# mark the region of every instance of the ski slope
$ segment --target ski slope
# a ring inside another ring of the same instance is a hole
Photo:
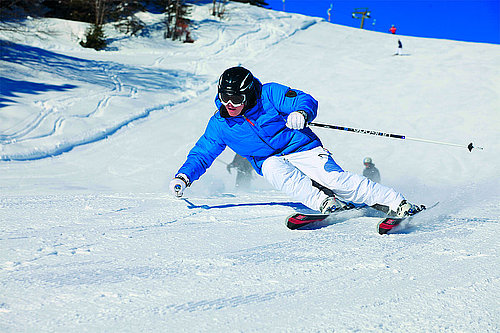
[[[107,27],[111,43],[108,50],[99,52],[80,48],[77,42],[85,33],[85,24],[54,19],[29,20],[21,32],[1,31],[0,162],[0,332],[36,331],[41,332],[96,331],[119,332],[333,332],[369,331],[386,332],[496,332],[500,331],[499,208],[500,49],[498,45],[388,35],[330,24],[322,19],[268,10],[240,4],[229,4],[226,18],[218,21],[209,15],[209,6],[195,6],[193,13],[193,45],[165,41],[157,24],[162,17],[144,12],[140,17],[148,23],[148,35],[128,38]],[[376,211],[347,211],[317,229],[290,231],[285,226],[284,217],[304,207],[271,188],[257,175],[249,192],[234,190],[235,175],[225,171],[234,154],[227,149],[204,176],[190,187],[182,200],[168,194],[168,184],[213,113],[217,78],[224,69],[240,64],[248,68],[263,82],[275,81],[311,93],[320,103],[318,122],[394,133],[414,137],[484,147],[484,151],[399,140],[314,128],[342,168],[361,174],[363,158],[370,155],[381,172],[382,182],[402,192],[411,202],[440,205],[415,217],[406,227],[384,237],[375,233]],[[402,39],[404,56],[394,56],[398,38]]]

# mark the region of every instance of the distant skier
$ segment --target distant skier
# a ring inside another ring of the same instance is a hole
[[[233,161],[227,165],[227,171],[231,174],[231,169],[235,168],[237,170],[236,185],[235,183],[236,188],[243,189],[248,189],[250,185],[251,179],[253,178],[252,171],[253,173],[253,168],[249,161],[242,156],[235,154]]]
[[[181,197],[185,189],[201,176],[227,146],[250,162],[257,173],[264,176],[273,186],[312,209],[327,213],[344,209],[350,203],[365,204],[383,211],[392,216],[411,216],[422,209],[406,201],[402,194],[359,175],[345,171],[335,162],[331,153],[323,147],[320,140],[306,124],[317,116],[318,102],[311,96],[301,91],[276,83],[263,84],[246,69],[242,67],[228,68],[220,77],[215,101],[218,111],[211,116],[205,131],[188,154],[187,159],[170,184],[170,189],[176,197]],[[313,185],[313,180],[332,191],[334,195],[329,196]]]
[[[398,39],[398,47],[397,51],[395,55],[400,55],[404,54],[402,52],[403,46],[401,40]]]
[[[392,34],[395,34],[397,29],[396,28],[393,24],[389,30]]]
[[[375,182],[380,183],[380,179],[381,180],[379,171],[375,166],[375,165],[370,157],[366,157],[363,161],[364,166],[365,164],[365,168],[363,171],[363,176]]]

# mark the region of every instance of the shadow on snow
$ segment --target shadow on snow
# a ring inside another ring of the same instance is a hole
[[[269,206],[281,206],[290,207],[297,211],[302,211],[302,212],[306,211],[309,213],[317,213],[317,212],[308,208],[304,205],[300,203],[292,202],[278,202],[256,203],[248,203],[230,204],[216,205],[212,206],[206,205],[196,205],[184,197],[183,200],[188,204],[187,209],[195,209],[199,208],[207,210],[212,209],[222,209],[240,207],[246,207]]]
[[[16,94],[39,94],[44,92],[53,91],[64,91],[72,89],[78,87],[71,84],[55,85],[25,81],[14,80],[6,78],[0,77],[0,108],[4,107],[8,105],[8,103],[15,103],[15,101],[6,97],[20,97]]]
[[[89,60],[65,55],[35,47],[6,41],[0,39],[0,60],[30,68],[32,70],[41,71],[56,75],[66,80],[78,82],[84,82],[101,86],[111,89],[116,88],[117,80],[124,85],[140,88],[142,90],[177,90],[181,91],[183,84],[187,81],[201,82],[203,79],[194,77],[192,73],[178,70],[133,66],[107,61],[101,61]]]
[[[58,85],[17,80],[6,78],[7,70],[2,73],[4,77],[0,82],[1,86],[0,95],[0,107],[4,107],[11,103],[15,103],[16,94],[24,93],[31,94],[41,94],[47,91],[66,91],[80,87],[78,83],[95,85],[107,96],[130,97],[137,91],[169,92],[173,95],[182,95],[186,86],[196,87],[200,88],[205,81],[204,77],[198,77],[186,71],[178,70],[134,66],[107,61],[97,61],[74,57],[0,39],[0,62],[9,63],[27,68],[31,71],[44,72],[75,84],[66,84]],[[35,160],[57,155],[70,151],[75,147],[105,139],[133,121],[148,117],[151,112],[186,101],[185,97],[161,105],[147,106],[137,111],[126,119],[121,119],[104,129],[84,129],[85,135],[78,133],[62,144],[60,142],[42,151],[38,150],[0,156],[0,160]],[[83,108],[83,114],[61,114],[67,122],[74,118],[90,117],[93,113],[88,110],[97,108],[89,104],[88,108]],[[39,128],[36,126],[28,130],[23,131],[24,135]],[[15,67],[7,68],[12,72],[17,71]]]

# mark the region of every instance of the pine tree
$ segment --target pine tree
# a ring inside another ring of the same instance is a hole
[[[85,36],[86,38],[85,42],[83,41],[80,42],[80,45],[86,48],[92,48],[96,50],[100,50],[105,49],[107,45],[106,41],[106,37],[103,31],[102,26],[103,25],[92,24],[90,28],[87,31]]]

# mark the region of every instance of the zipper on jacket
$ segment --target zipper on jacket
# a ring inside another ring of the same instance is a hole
[[[244,117],[246,120],[247,121],[253,126],[255,126],[255,124],[254,123],[244,116]]]

